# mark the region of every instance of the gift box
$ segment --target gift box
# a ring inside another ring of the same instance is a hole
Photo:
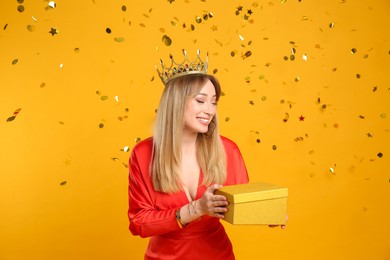
[[[271,225],[282,225],[286,223],[288,190],[287,188],[267,183],[251,183],[247,184],[242,184],[223,187],[214,193],[225,196],[229,202],[228,209],[224,216],[224,220],[232,224],[248,224]]]

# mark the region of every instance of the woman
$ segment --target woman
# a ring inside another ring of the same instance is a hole
[[[216,78],[201,71],[188,71],[167,79],[157,112],[156,120],[153,137],[140,142],[134,147],[130,159],[129,192],[129,208],[130,230],[132,234],[150,238],[149,244],[145,254],[145,259],[224,259],[234,259],[231,243],[220,221],[224,216],[228,202],[224,196],[213,194],[224,185],[231,185],[248,182],[248,177],[245,165],[239,150],[235,143],[224,137],[219,136],[216,107],[221,94],[221,88]]]

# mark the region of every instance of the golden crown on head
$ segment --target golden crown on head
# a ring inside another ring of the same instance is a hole
[[[184,61],[181,63],[176,63],[172,55],[170,55],[171,65],[168,67],[165,66],[162,60],[160,60],[161,68],[161,73],[156,66],[157,73],[158,71],[159,76],[164,84],[165,85],[171,80],[178,77],[191,74],[207,74],[208,68],[208,52],[204,61],[200,58],[200,52],[198,49],[196,59],[192,61],[187,58],[187,52],[183,48]]]

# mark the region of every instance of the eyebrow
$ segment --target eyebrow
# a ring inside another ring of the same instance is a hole
[[[197,95],[208,96],[206,93],[201,93],[201,92],[197,94],[196,93],[196,97]],[[218,95],[214,95],[211,97],[215,97]]]

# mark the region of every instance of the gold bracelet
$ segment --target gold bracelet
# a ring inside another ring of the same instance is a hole
[[[180,228],[184,228],[186,226],[182,221],[180,214],[180,209],[176,211],[176,220]]]

